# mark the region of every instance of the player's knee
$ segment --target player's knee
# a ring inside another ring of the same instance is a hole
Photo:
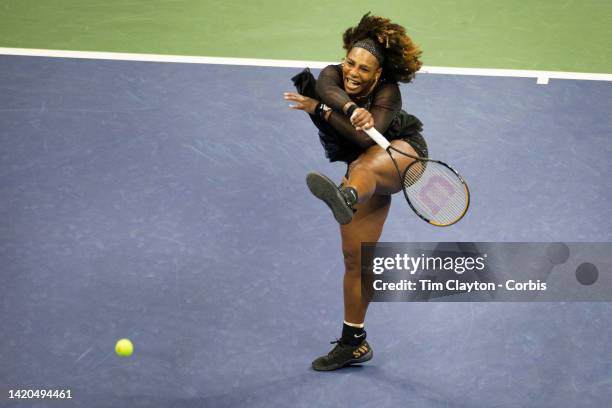
[[[367,176],[377,180],[381,178],[381,177],[385,177],[389,169],[385,161],[386,157],[382,159],[373,159],[361,162],[356,165],[354,169]]]

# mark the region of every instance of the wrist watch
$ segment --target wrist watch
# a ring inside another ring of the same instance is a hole
[[[323,103],[319,103],[316,107],[315,110],[315,114],[320,117],[323,118],[325,118],[325,114],[330,111],[332,109]]]
[[[316,107],[315,108],[315,115],[323,119],[325,119],[325,114],[331,110],[331,108],[325,104],[323,103],[318,103]]]
[[[321,109],[321,114],[320,114],[323,119],[325,119],[328,112],[332,110],[330,107],[324,104],[322,104]]]

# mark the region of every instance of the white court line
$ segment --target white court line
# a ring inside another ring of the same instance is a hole
[[[0,48],[0,55],[12,55],[69,58],[115,60],[154,62],[161,62],[234,65],[250,66],[298,68],[308,67],[313,68],[322,68],[335,62],[261,59],[191,56],[129,53],[79,51],[15,48]],[[471,68],[423,66],[418,73],[459,75],[536,78],[538,84],[547,84],[549,79],[595,80],[600,81],[612,81],[612,74],[527,70],[501,69]]]
[[[538,77],[537,80],[537,84],[548,84],[549,80],[549,78],[547,77]]]

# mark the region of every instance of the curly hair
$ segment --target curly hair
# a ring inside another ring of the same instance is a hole
[[[357,26],[348,28],[343,35],[343,48],[348,52],[356,42],[368,38],[374,40],[380,47],[384,54],[383,71],[383,75],[386,79],[391,81],[408,83],[414,78],[415,74],[421,67],[422,63],[419,59],[422,53],[421,49],[418,47],[406,33],[405,28],[400,25],[393,23],[387,18],[371,15],[369,11],[361,19]]]

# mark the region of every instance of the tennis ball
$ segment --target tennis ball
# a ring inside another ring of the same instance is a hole
[[[118,340],[116,344],[115,349],[117,355],[123,357],[129,357],[133,352],[133,346],[132,342],[128,339],[127,338],[123,338],[123,339]]]

